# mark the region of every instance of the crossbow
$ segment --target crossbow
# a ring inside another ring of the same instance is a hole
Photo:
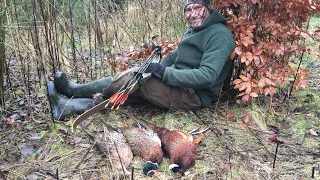
[[[125,103],[129,96],[135,88],[136,87],[142,84],[143,80],[143,78],[151,74],[145,72],[150,64],[150,63],[155,62],[160,62],[161,58],[161,46],[155,46],[154,49],[150,55],[142,64],[137,71],[130,78],[126,83],[122,85],[122,87],[109,98],[108,99],[89,109],[76,118],[72,125],[73,129],[83,121],[91,116],[96,113],[106,108],[111,108],[111,110],[117,110]]]

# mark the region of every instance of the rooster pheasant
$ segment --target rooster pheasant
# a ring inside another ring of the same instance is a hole
[[[165,154],[170,158],[170,162],[171,164],[168,168],[179,175],[184,175],[184,173],[189,167],[194,165],[195,163],[195,156],[197,145],[200,141],[200,137],[194,139],[191,135],[183,131],[175,130],[172,131],[167,129],[167,128],[155,126],[156,125],[151,125],[151,129],[152,128],[154,132],[156,132],[161,140],[162,144],[162,148]]]

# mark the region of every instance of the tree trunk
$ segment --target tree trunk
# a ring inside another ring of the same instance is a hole
[[[0,106],[2,106],[4,107],[4,83],[5,65],[6,61],[5,50],[5,29],[6,17],[4,11],[5,13],[5,3],[1,3],[0,6],[0,12],[2,12],[0,15]]]

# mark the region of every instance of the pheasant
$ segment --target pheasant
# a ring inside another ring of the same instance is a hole
[[[195,156],[197,145],[200,142],[201,138],[199,137],[195,138],[195,139],[189,134],[183,131],[178,130],[174,130],[172,131],[167,129],[167,128],[155,126],[156,125],[151,125],[150,127],[152,128],[154,132],[156,132],[161,140],[162,144],[162,148],[165,154],[170,158],[170,162],[171,164],[168,168],[178,175],[184,175],[184,173],[189,167],[194,165],[195,163]]]
[[[135,117],[128,113],[123,111],[119,111],[128,116],[129,116],[136,121],[146,127],[153,130],[158,135],[160,139],[162,144],[162,148],[165,155],[170,158],[170,164],[169,169],[178,175],[184,175],[184,172],[191,166],[195,165],[195,156],[197,145],[200,141],[202,137],[193,138],[193,136],[183,131],[177,130],[172,131],[164,127],[160,127],[153,124],[144,120],[135,118]]]
[[[104,134],[101,134],[97,136],[94,135],[87,130],[83,122],[82,124],[82,128],[83,130],[89,137],[91,139],[95,142],[99,150],[100,151],[110,157],[112,163],[119,173],[120,174],[124,173],[124,175],[129,175],[130,173],[126,169],[130,164],[133,158],[133,154],[130,147],[126,142],[126,140],[124,136],[120,133],[115,131],[108,132]]]
[[[146,163],[144,166],[143,173],[148,176],[152,176],[153,174],[157,173],[158,164],[160,164],[163,158],[163,152],[161,148],[161,141],[157,135],[151,130],[147,130],[135,127],[117,127],[110,125],[106,124],[110,127],[113,128],[119,132],[121,132],[126,139],[134,154],[142,158]]]

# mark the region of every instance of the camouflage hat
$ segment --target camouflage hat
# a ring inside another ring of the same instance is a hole
[[[182,4],[183,8],[183,10],[190,4],[195,3],[202,4],[210,9],[211,7],[211,0],[183,0]]]

